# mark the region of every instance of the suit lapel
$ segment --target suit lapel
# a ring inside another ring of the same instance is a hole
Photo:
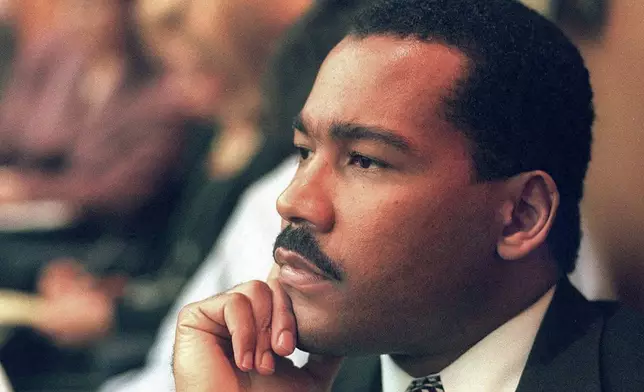
[[[333,385],[332,392],[381,392],[382,388],[381,383],[381,371],[380,358],[377,356],[372,356],[368,357],[357,357],[345,359],[338,375]]]
[[[554,297],[541,325],[516,392],[564,391],[571,392],[601,392],[600,377],[599,346],[603,324],[601,313],[580,294],[566,279],[562,279],[558,284]]]

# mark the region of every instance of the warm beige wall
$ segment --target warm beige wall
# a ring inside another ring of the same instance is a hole
[[[595,94],[597,118],[594,134],[593,157],[587,180],[584,212],[591,240],[600,260],[608,265],[610,272],[608,279],[616,279],[618,292],[625,299],[644,309],[644,145],[642,136],[644,125],[644,0],[612,0],[609,19],[603,38],[597,42],[577,41],[587,61]]]

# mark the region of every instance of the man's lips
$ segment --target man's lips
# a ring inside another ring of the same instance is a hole
[[[309,280],[334,280],[332,278],[309,260],[297,252],[278,247],[275,251],[274,257],[276,262],[280,267],[282,269],[288,269],[290,273],[309,276]]]

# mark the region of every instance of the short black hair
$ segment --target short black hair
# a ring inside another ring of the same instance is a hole
[[[548,240],[551,251],[564,273],[574,270],[581,236],[579,203],[583,194],[583,182],[590,158],[591,132],[594,114],[589,76],[579,51],[555,25],[534,11],[515,0],[378,0],[357,17],[350,35],[360,38],[376,35],[386,35],[437,42],[461,51],[468,59],[464,76],[445,100],[444,114],[472,142],[472,158],[479,180],[484,181],[508,178],[525,171],[542,170],[553,176],[560,194],[560,207]]]

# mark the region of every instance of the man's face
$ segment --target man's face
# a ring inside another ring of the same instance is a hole
[[[292,300],[298,326],[298,346],[309,351],[337,354],[394,353],[409,354],[445,350],[468,326],[476,312],[481,313],[488,289],[495,283],[496,243],[503,230],[499,213],[501,184],[476,182],[468,140],[442,116],[444,98],[463,75],[466,59],[460,52],[442,45],[386,37],[350,38],[344,40],[327,58],[296,124],[294,141],[303,154],[299,168],[291,184],[278,200],[278,209],[290,229],[276,241],[276,260],[280,267],[280,281]]]

